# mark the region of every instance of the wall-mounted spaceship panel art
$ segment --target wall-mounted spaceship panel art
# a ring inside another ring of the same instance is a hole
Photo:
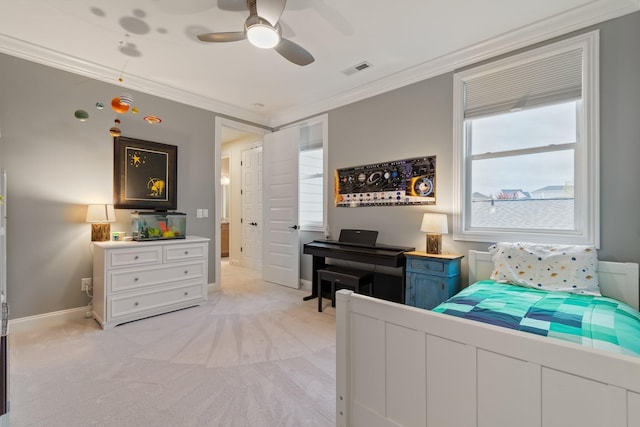
[[[431,156],[421,157],[340,169],[335,171],[335,206],[340,207],[352,207],[435,204],[436,196],[436,156]]]

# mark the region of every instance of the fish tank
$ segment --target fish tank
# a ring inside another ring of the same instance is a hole
[[[186,214],[178,212],[133,212],[131,216],[132,232],[133,240],[140,241],[156,240],[179,239],[184,239],[186,236]]]

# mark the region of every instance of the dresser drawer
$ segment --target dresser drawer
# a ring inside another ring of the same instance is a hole
[[[106,268],[120,268],[137,266],[141,265],[160,264],[162,261],[162,248],[159,246],[152,246],[148,247],[141,247],[113,250],[106,251]]]
[[[165,262],[181,261],[185,260],[200,259],[205,258],[207,251],[207,246],[204,244],[182,244],[178,245],[169,245],[164,248],[164,258]]]
[[[203,283],[196,283],[179,287],[172,287],[145,293],[140,293],[133,295],[129,294],[125,294],[121,296],[113,296],[107,302],[110,318],[117,321],[119,317],[123,317],[142,312],[155,310],[170,305],[183,305],[189,301],[198,302],[204,301],[205,297]]]
[[[187,280],[198,279],[202,280],[205,273],[205,266],[204,262],[200,261],[199,262],[183,263],[175,265],[159,265],[155,267],[115,270],[107,272],[107,286],[111,293],[124,292],[147,287],[159,286],[163,284]]]
[[[449,260],[442,260],[431,258],[407,257],[407,271],[413,271],[442,276],[454,276],[460,274],[460,262],[452,262]]]

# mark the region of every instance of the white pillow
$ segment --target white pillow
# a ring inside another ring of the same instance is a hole
[[[600,295],[597,271],[598,265],[597,253],[594,246],[544,244],[526,243],[512,243],[500,242],[488,248],[494,262],[494,269],[491,276],[492,280],[511,283],[516,285],[551,291],[560,291],[585,294]]]

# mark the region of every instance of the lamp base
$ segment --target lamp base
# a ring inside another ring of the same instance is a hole
[[[91,226],[91,241],[110,241],[110,223],[92,223]]]
[[[429,254],[442,254],[442,234],[427,234],[426,239],[426,252]]]

